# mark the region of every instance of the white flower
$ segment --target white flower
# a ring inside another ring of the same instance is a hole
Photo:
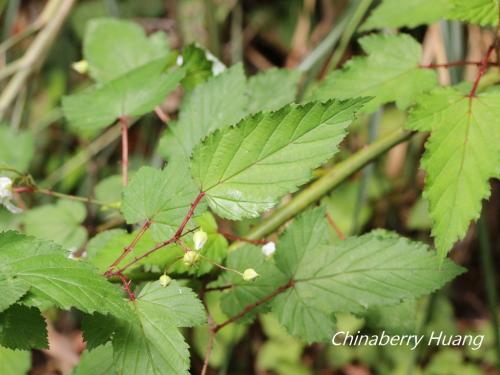
[[[89,65],[87,61],[85,60],[82,60],[75,62],[71,65],[74,70],[80,74],[84,75],[85,74],[87,73],[89,69]]]
[[[179,55],[176,60],[176,65],[178,66],[182,66],[183,64],[183,56],[181,55]]]
[[[197,252],[193,251],[187,251],[184,256],[183,259],[183,263],[188,267],[192,266],[197,263],[198,259],[199,261],[200,256]]]
[[[243,279],[246,281],[250,281],[258,277],[260,275],[252,268],[248,268],[250,269],[246,269],[243,273]]]
[[[168,275],[164,274],[161,277],[160,275],[159,281],[161,286],[164,287],[168,286],[172,280]]]
[[[12,193],[12,180],[7,177],[0,177],[0,205],[5,206],[7,210],[14,214],[17,214],[23,211],[20,208],[13,205],[11,201],[13,196]]]
[[[215,56],[207,50],[206,49],[205,54],[206,59],[212,62],[212,73],[215,77],[216,76],[220,74],[226,70],[226,66]]]
[[[208,239],[208,237],[207,233],[202,230],[198,230],[194,233],[193,238],[193,239],[195,250],[199,250],[203,248]]]
[[[275,243],[271,241],[272,242],[267,242],[266,244],[262,246],[262,252],[264,256],[269,257],[270,257],[275,253],[276,249]]]

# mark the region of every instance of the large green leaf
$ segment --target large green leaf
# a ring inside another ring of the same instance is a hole
[[[467,91],[450,88],[442,88],[422,97],[415,108],[411,113],[408,124],[409,128],[421,131],[431,131],[431,135],[426,144],[426,150],[422,160],[422,165],[427,174],[425,184],[424,194],[429,202],[431,217],[434,223],[432,231],[439,254],[444,257],[456,241],[463,237],[471,222],[479,217],[481,209],[481,201],[490,195],[489,179],[499,177],[500,153],[500,91],[495,91],[482,93],[472,98],[468,97]]]
[[[238,64],[218,75],[195,87],[184,99],[181,106],[179,120],[175,123],[170,124],[160,143],[159,150],[161,154],[171,161],[180,160],[187,160],[190,156],[193,149],[207,134],[219,128],[233,124],[244,116],[247,102],[246,91],[246,80],[242,65]]]
[[[0,361],[2,368],[2,375],[26,375],[31,367],[31,351],[25,351],[13,350],[6,348],[0,346]]]
[[[12,349],[20,349],[29,350],[34,348],[39,349],[48,348],[48,341],[45,321],[40,312],[37,308],[15,304],[0,314],[0,345]]]
[[[27,211],[24,217],[25,232],[38,238],[42,239],[51,240],[59,244],[69,250],[75,250],[81,247],[87,238],[87,230],[81,225],[86,216],[86,209],[84,203],[78,202],[60,200],[56,203],[51,205],[44,205]]]
[[[450,18],[481,25],[483,26],[488,25],[498,25],[500,13],[500,4],[498,0],[450,0],[452,4],[452,8],[449,14]]]
[[[376,110],[380,105],[390,102],[395,102],[398,107],[405,108],[414,102],[415,98],[420,94],[433,88],[436,84],[436,72],[419,68],[422,50],[420,44],[410,36],[405,34],[398,35],[369,35],[358,40],[368,57],[355,57],[348,62],[343,69],[330,73],[325,80],[313,94],[313,99],[325,100],[333,98],[344,99],[360,96],[374,97],[362,110],[369,112]]]
[[[276,112],[265,112],[248,117],[235,126],[220,130],[212,134],[193,151],[192,168],[193,176],[200,189],[205,192],[210,206],[220,216],[235,220],[247,217],[256,217],[261,212],[273,207],[280,197],[295,190],[310,179],[312,169],[319,166],[335,154],[348,126],[354,118],[354,114],[368,100],[361,98],[341,102],[331,101],[324,103],[311,103],[301,106],[289,105]]]
[[[143,167],[135,174],[128,186],[124,189],[122,211],[127,222],[131,224],[150,220],[152,223],[153,238],[159,241],[166,240],[175,233],[199,192],[196,187],[186,167],[179,163],[169,163],[165,169],[161,170],[150,167]],[[198,209],[198,213],[202,208],[203,204]]]
[[[73,126],[82,129],[99,129],[111,124],[123,116],[140,116],[151,111],[164,100],[167,94],[175,88],[184,75],[184,70],[176,67],[170,68],[173,62],[168,58],[160,58],[130,71],[126,74],[100,85],[87,89],[80,93],[62,98],[63,112]]]
[[[86,262],[68,259],[66,251],[54,243],[46,242],[14,232],[0,233],[0,273],[8,279],[16,279],[30,286],[30,292],[40,298],[51,302],[64,309],[75,307],[90,314],[95,311],[121,316],[125,306],[119,288],[111,284],[96,272],[95,268]],[[9,289],[5,290],[1,289],[0,294],[10,293]],[[6,284],[0,284],[4,289]]]
[[[106,82],[118,77],[133,69],[145,64],[151,61],[167,55],[169,51],[165,34],[161,32],[154,34],[148,38],[141,27],[134,22],[109,18],[103,18],[101,19],[94,19],[87,23],[84,39],[83,48],[84,59],[88,62],[91,76],[98,82]]]
[[[309,342],[327,340],[331,339],[332,317],[335,312],[353,312],[360,313],[371,306],[396,304],[404,299],[414,298],[432,292],[462,272],[464,270],[447,259],[441,264],[437,256],[421,243],[411,242],[394,234],[383,232],[375,232],[358,237],[349,238],[335,245],[323,244],[325,228],[324,210],[316,209],[305,213],[289,227],[278,243],[276,258],[277,267],[295,282],[293,286],[275,298],[271,307],[282,323],[293,334]]]
[[[175,297],[173,291],[179,293],[179,288],[176,284],[163,288],[149,284],[145,286],[145,293],[139,295],[137,300],[132,303],[133,314],[127,322],[120,322],[113,337],[114,361],[118,373],[125,375],[143,375],[152,374],[157,375],[188,374],[189,362],[189,351],[182,335],[176,327],[178,325],[189,325],[199,321],[199,303],[189,291],[187,299]],[[177,313],[187,313],[188,317],[172,316]],[[170,310],[175,306],[175,311]],[[180,306],[175,305],[180,302]]]

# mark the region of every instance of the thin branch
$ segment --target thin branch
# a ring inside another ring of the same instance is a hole
[[[429,64],[419,65],[420,68],[429,69],[447,68],[460,66],[471,65],[480,66],[482,65],[482,61],[474,62],[476,61],[454,61],[456,62],[452,62],[441,64]],[[490,66],[498,66],[498,63],[492,62],[491,62],[486,63]]]
[[[155,110],[156,115],[159,117],[162,122],[167,123],[170,121],[170,116],[165,112],[164,112],[160,106],[156,106],[154,112]]]
[[[130,286],[131,281],[127,280],[125,276],[121,273],[118,273],[117,275],[120,279],[123,285],[124,290],[126,291],[131,301],[135,301],[136,298],[135,295],[131,289]]]
[[[495,43],[490,46],[482,60],[478,73],[474,82],[471,90],[468,96],[471,99],[475,96],[479,83],[482,77],[485,73],[488,68],[488,61],[491,55],[495,49],[495,44],[497,43]]]
[[[340,240],[345,240],[346,236],[345,235],[335,222],[333,219],[332,215],[330,213],[326,213],[327,220],[331,227],[333,228]]]
[[[295,285],[295,282],[292,278],[288,283],[278,288],[272,293],[265,297],[251,304],[246,306],[241,312],[236,315],[217,325],[211,330],[216,333],[223,328],[228,325],[236,321],[257,307],[268,302],[278,295],[284,292]]]
[[[122,185],[127,187],[128,181],[128,155],[129,151],[128,144],[128,121],[126,117],[123,116],[119,119],[121,131],[122,149]]]
[[[103,206],[109,205],[110,204],[88,197],[83,197],[66,194],[53,191],[46,189],[42,189],[35,187],[22,186],[20,187],[14,187],[12,192],[19,193],[35,193],[54,197],[67,200],[75,201],[92,204]]]
[[[217,287],[210,287],[205,289],[205,292],[212,292],[221,291],[233,288],[235,286],[231,284],[227,284],[229,285],[225,285]]]
[[[215,333],[214,331],[210,331],[210,333],[207,348],[205,355],[203,366],[201,373],[201,375],[206,375],[208,368],[209,361],[212,350],[214,345],[215,339]]]
[[[251,239],[238,236],[227,232],[221,231],[218,232],[227,239],[233,241],[238,241],[250,243],[256,245],[263,245],[267,243],[268,241],[264,239]]]

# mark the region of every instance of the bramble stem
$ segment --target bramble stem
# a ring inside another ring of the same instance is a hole
[[[485,73],[488,67],[488,61],[491,55],[495,49],[495,43],[489,47],[489,48],[487,52],[483,58],[477,75],[471,90],[468,96],[469,98],[473,98],[475,95],[480,81],[482,77]]]
[[[13,188],[13,192],[18,193],[37,193],[58,198],[75,201],[103,206],[108,205],[107,203],[99,201],[89,197],[83,197],[66,194],[53,191],[46,189],[42,189],[35,187],[27,187],[21,186],[23,187],[17,187]]]
[[[421,65],[418,67],[425,69],[430,69],[447,68],[460,66],[469,65],[481,66],[482,65],[482,61],[454,61],[456,62],[452,62],[440,64],[431,64]],[[490,66],[498,66],[498,63],[492,62],[488,62],[486,63]]]
[[[330,226],[333,228],[340,240],[345,240],[346,236],[345,235],[340,228],[336,223],[330,213],[326,213],[327,220]]]
[[[131,282],[128,280],[126,278],[122,273],[118,273],[117,275],[120,279],[123,285],[124,290],[126,291],[131,301],[135,301],[135,295],[132,290],[131,291],[130,284]]]
[[[263,245],[267,243],[268,241],[264,239],[251,239],[243,237],[238,236],[231,233],[226,232],[222,231],[219,231],[219,235],[220,234],[227,239],[233,241],[237,241],[249,243],[256,245]]]
[[[121,131],[122,149],[122,185],[125,187],[128,183],[128,122],[126,118],[122,116],[119,120],[120,124]]]

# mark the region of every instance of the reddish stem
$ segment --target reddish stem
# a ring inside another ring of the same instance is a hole
[[[117,273],[116,275],[119,277],[123,285],[124,290],[126,291],[131,301],[135,301],[136,298],[134,293],[133,292],[130,287],[130,283],[122,273]]]
[[[468,96],[470,99],[474,97],[476,93],[479,83],[482,77],[485,73],[487,69],[489,64],[488,61],[495,48],[495,44],[494,44],[492,45],[491,45],[483,58],[477,75],[471,90]]]
[[[169,115],[162,110],[160,106],[156,106],[158,107],[155,107],[155,112],[156,114],[160,119],[162,121],[165,123],[167,123],[171,120],[170,119]]]
[[[441,64],[434,64],[420,65],[420,68],[430,69],[445,68],[460,66],[469,65],[481,66],[483,62],[481,61],[476,62],[474,61],[455,61],[457,62],[453,62]],[[494,62],[489,62],[486,64],[493,66],[497,66],[498,64]]]
[[[258,245],[263,245],[267,243],[268,241],[264,239],[250,239],[238,236],[227,232],[219,231],[219,233],[227,239],[233,241],[239,241],[253,244]]]
[[[188,212],[184,218],[178,229],[174,235],[175,241],[176,241],[180,238],[185,227],[193,215],[196,208],[203,198],[205,194],[205,192],[200,192],[191,205],[191,206]]]
[[[288,283],[276,289],[274,292],[252,304],[246,306],[241,312],[234,316],[228,319],[222,323],[215,326],[212,330],[213,333],[216,333],[223,328],[239,319],[255,308],[271,300],[278,295],[284,292],[295,285],[295,282],[292,278]]]
[[[338,226],[333,219],[333,218],[330,213],[327,213],[326,216],[328,221],[330,225],[335,231],[340,240],[345,240],[346,237],[342,231]]]
[[[128,122],[126,117],[122,116],[119,120],[121,128],[122,151],[122,185],[127,187],[128,181],[128,147],[129,149],[128,142]]]

